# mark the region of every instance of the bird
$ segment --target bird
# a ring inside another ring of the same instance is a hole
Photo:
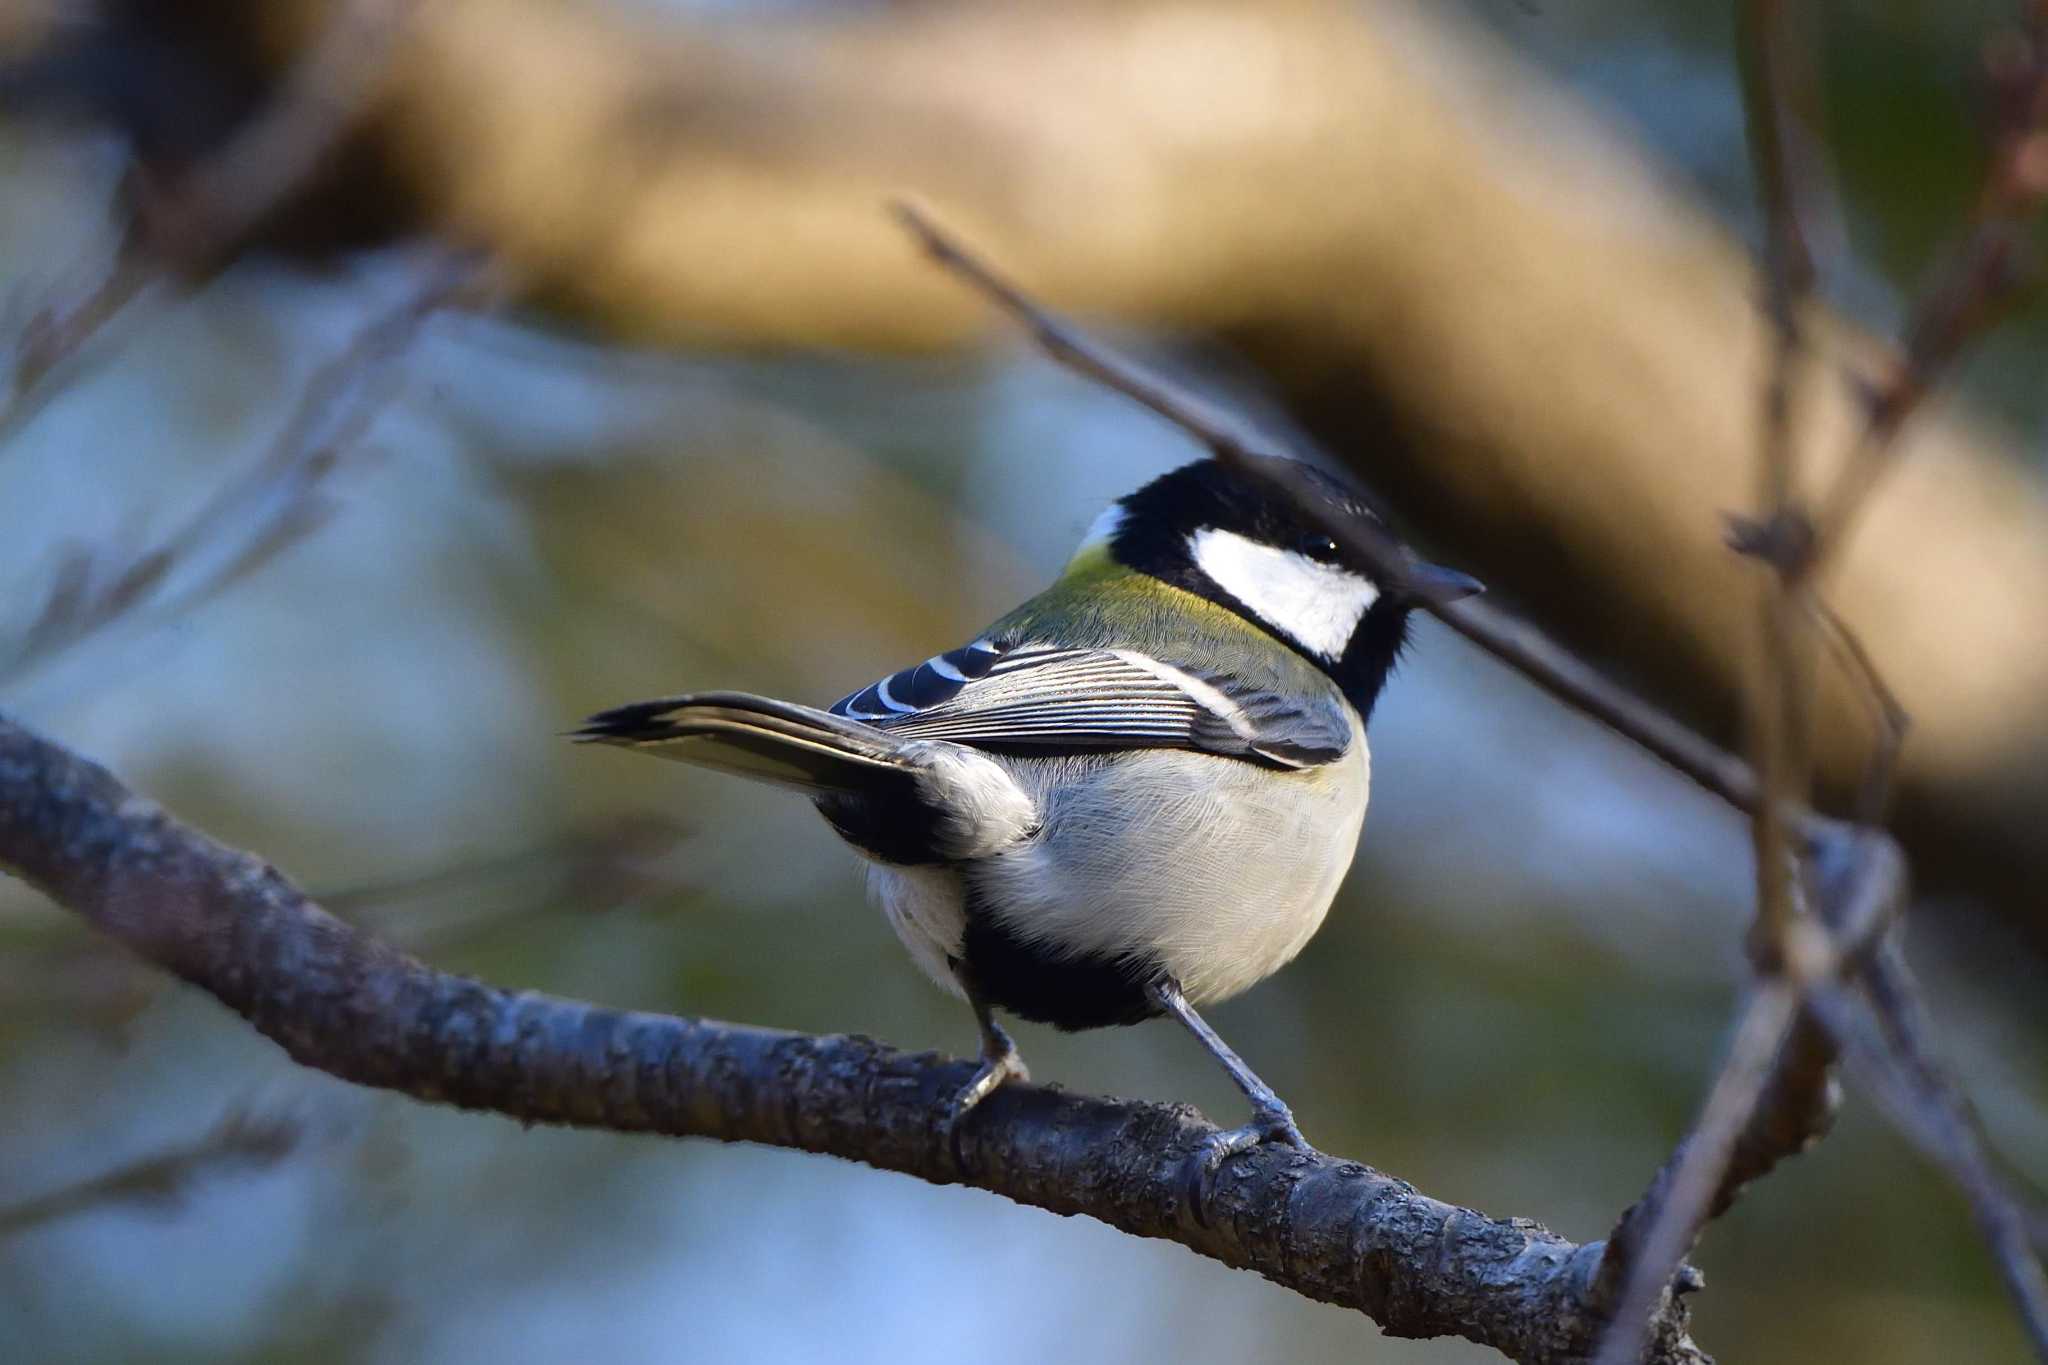
[[[1212,1134],[1196,1157],[1200,1174],[1263,1142],[1308,1146],[1290,1108],[1197,1013],[1254,986],[1295,958],[1318,929],[1355,855],[1371,787],[1366,725],[1406,643],[1412,610],[1483,591],[1470,575],[1424,562],[1392,537],[1365,498],[1316,466],[1284,457],[1243,455],[1184,464],[1117,500],[1096,520],[1054,583],[967,642],[879,680],[823,708],[731,691],[702,691],[624,705],[593,715],[573,738],[639,750],[806,793],[833,830],[865,860],[868,889],[916,964],[974,1012],[980,1064],[942,1116],[956,1146],[961,1121],[993,1091],[1030,1074],[997,1011],[1071,1032],[1176,1018],[1226,1070],[1252,1109],[1249,1124]],[[1395,551],[1371,561],[1332,529],[1364,523]]]

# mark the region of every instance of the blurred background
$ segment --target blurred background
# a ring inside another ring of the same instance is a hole
[[[854,861],[799,799],[557,738],[594,708],[709,685],[824,702],[970,634],[1047,579],[1104,503],[1197,452],[1171,429],[991,335],[981,307],[916,259],[879,207],[905,192],[1118,341],[1315,444],[1374,484],[1429,548],[1712,732],[1730,734],[1745,580],[1716,550],[1717,512],[1748,500],[1757,347],[1742,242],[1756,237],[1729,7],[1686,3],[701,3],[328,5],[15,3],[0,30],[0,334],[13,376],[0,422],[0,708],[92,756],[223,841],[259,850],[337,911],[440,965],[511,987],[967,1053],[972,1021],[919,977],[863,898]],[[211,1001],[140,967],[16,884],[0,884],[0,1359],[26,1361],[1484,1361],[1476,1346],[1384,1340],[1364,1318],[1089,1222],[788,1152],[541,1130],[379,1095],[300,1070]],[[1670,1150],[1718,1061],[1749,906],[1747,834],[1718,804],[1426,621],[1374,724],[1375,799],[1355,873],[1301,961],[1214,1019],[1326,1148],[1392,1171],[1437,1197],[1599,1238]],[[1910,937],[1958,1068],[2019,1168],[2048,1172],[2048,995],[2042,992],[2047,531],[2038,485],[2048,327],[2023,306],[1945,396],[1846,569],[1840,597],[1921,721],[1899,816],[1923,889]],[[1725,1360],[2019,1361],[2022,1341],[1961,1200],[1853,1096],[1833,1136],[1753,1189],[1702,1245],[1696,1336]],[[1840,209],[1816,231],[1844,348],[1891,331],[1968,211],[1984,158],[1977,88],[1986,46],[2015,5],[1860,2],[1822,5],[1809,37]],[[1038,1079],[1239,1113],[1240,1101],[1186,1036],[1162,1025],[1071,1037],[1024,1025],[1019,1039]],[[1832,693],[1828,778],[1841,789],[1868,730]],[[1828,437],[1849,399],[1828,389],[1813,405]]]

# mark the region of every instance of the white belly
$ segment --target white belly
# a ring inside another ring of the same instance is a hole
[[[1196,1005],[1237,995],[1292,960],[1317,930],[1352,860],[1367,804],[1369,763],[1362,733],[1335,765],[1300,773],[1277,773],[1233,760],[1173,751],[1125,755],[1094,780],[1064,788],[1050,799],[1044,831],[1030,843],[976,865],[971,873],[985,890],[988,903],[1020,935],[1075,952],[1110,955],[1142,954],[1161,962]]]
[[[958,955],[965,926],[963,881],[959,870],[943,866],[908,867],[872,862],[867,863],[867,890],[919,967],[946,991],[963,998],[965,993],[953,973],[948,959]]]
[[[958,993],[946,957],[958,954],[964,923],[964,876],[973,878],[982,903],[1019,935],[1077,955],[1143,955],[1165,966],[1197,1005],[1237,995],[1295,958],[1318,928],[1353,858],[1367,804],[1370,762],[1362,729],[1353,717],[1353,743],[1339,762],[1304,772],[1278,772],[1231,759],[1178,751],[1127,752],[1110,759],[1003,761],[1044,813],[1040,833],[1009,849],[955,868],[870,866],[869,888],[914,958],[940,984]]]

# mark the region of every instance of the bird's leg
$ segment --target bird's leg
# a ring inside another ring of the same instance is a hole
[[[962,1117],[1008,1080],[1029,1081],[1028,1070],[1012,1039],[996,1020],[989,1004],[970,988],[969,1001],[974,1011],[980,1035],[981,1064],[973,1078],[953,1099],[952,1108],[956,1118]]]
[[[1178,983],[1169,977],[1155,982],[1147,988],[1152,1001],[1186,1027],[1223,1066],[1252,1106],[1252,1121],[1245,1126],[1212,1134],[1194,1155],[1187,1191],[1198,1219],[1203,1218],[1212,1181],[1224,1159],[1266,1142],[1278,1142],[1303,1150],[1310,1146],[1295,1123],[1291,1109],[1268,1087],[1188,1003]]]
[[[945,1122],[946,1134],[956,1165],[964,1167],[959,1142],[962,1125],[972,1110],[1008,1080],[1029,1082],[1028,1070],[1012,1039],[996,1020],[991,1007],[964,973],[955,969],[974,1012],[980,1036],[980,1065],[972,1078],[951,1100]]]

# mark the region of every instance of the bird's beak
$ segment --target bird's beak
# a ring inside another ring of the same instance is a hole
[[[1466,573],[1430,563],[1416,562],[1408,567],[1405,587],[1408,595],[1419,601],[1434,605],[1444,605],[1485,592],[1484,584]]]

